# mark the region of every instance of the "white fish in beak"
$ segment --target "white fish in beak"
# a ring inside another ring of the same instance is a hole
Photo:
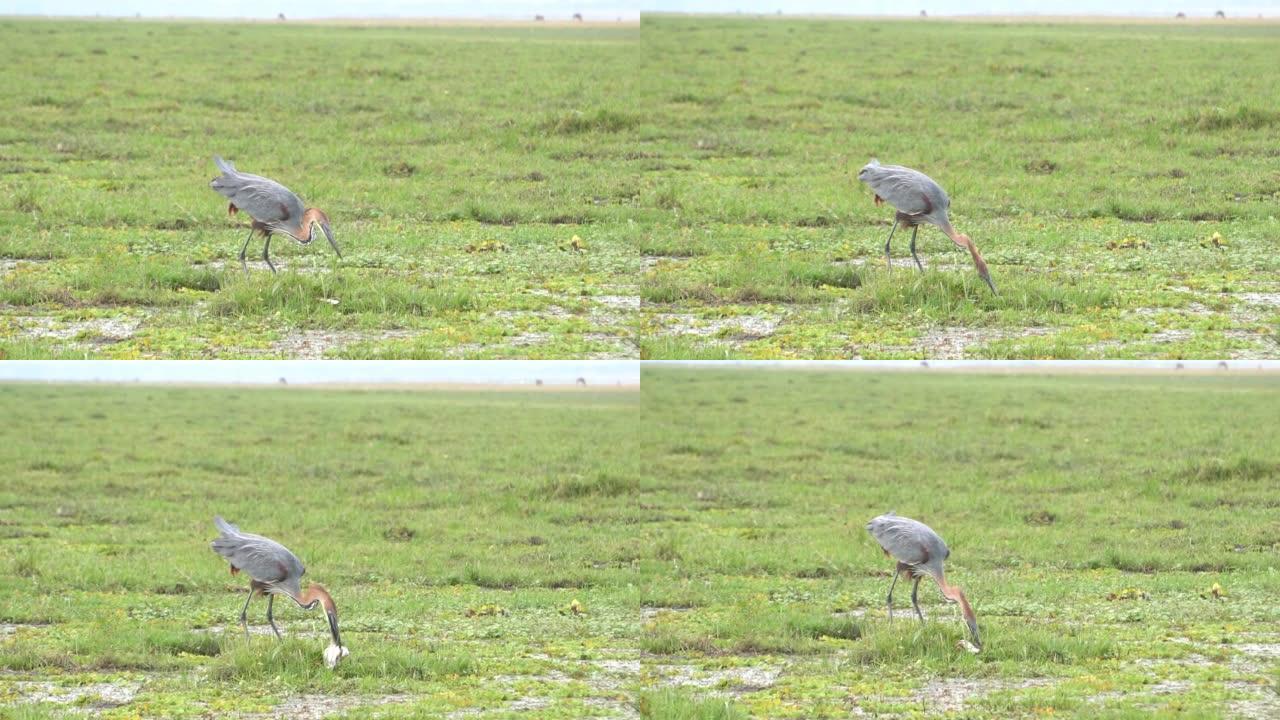
[[[348,648],[334,644],[330,644],[323,652],[326,667],[330,669],[334,669],[342,658],[350,654]]]

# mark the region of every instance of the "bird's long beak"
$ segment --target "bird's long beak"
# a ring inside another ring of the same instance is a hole
[[[321,228],[330,244],[339,258],[341,259],[342,255],[337,244],[333,233],[328,223],[326,222],[320,223]]]
[[[983,647],[979,636],[979,632],[976,620],[973,616],[966,618],[969,629],[971,633],[974,645],[980,649]]]
[[[334,644],[341,648],[340,637],[336,612],[331,610],[326,610],[326,614],[328,619],[332,637]]]

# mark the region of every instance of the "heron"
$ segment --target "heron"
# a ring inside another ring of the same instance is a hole
[[[262,536],[244,532],[218,515],[213,521],[221,534],[211,544],[212,548],[229,562],[232,576],[244,570],[250,577],[250,590],[239,617],[248,639],[247,608],[255,594],[262,594],[268,597],[267,619],[278,640],[282,636],[272,617],[274,597],[279,594],[286,595],[304,610],[311,610],[321,605],[326,613],[334,646],[341,648],[336,606],[328,591],[319,584],[311,583],[304,593],[300,588],[300,580],[306,571],[298,557],[278,542]]]
[[[968,236],[957,232],[950,223],[948,211],[950,203],[949,197],[939,184],[923,173],[903,166],[882,165],[874,158],[859,171],[859,180],[871,187],[875,194],[874,202],[878,206],[887,202],[896,209],[895,221],[885,245],[886,262],[891,270],[890,242],[899,224],[912,229],[910,251],[917,267],[922,273],[924,269],[915,249],[918,227],[925,222],[938,227],[957,245],[968,250],[980,276],[995,294],[996,289],[990,277],[987,266],[976,246]]]
[[[263,259],[274,274],[276,269],[269,257],[269,248],[272,235],[279,232],[288,235],[303,245],[308,245],[316,239],[315,226],[319,226],[338,257],[342,257],[326,214],[318,208],[305,208],[301,199],[294,193],[276,181],[260,176],[240,172],[229,162],[216,155],[212,158],[223,174],[211,180],[210,187],[230,200],[228,214],[233,216],[242,209],[252,217],[251,230],[239,254],[242,267],[247,275],[246,250],[255,232],[264,235]]]
[[[976,647],[981,647],[976,617],[963,591],[958,586],[947,584],[942,564],[951,552],[939,534],[923,523],[891,512],[872,519],[866,527],[887,556],[894,558],[897,564],[887,601],[889,618],[893,617],[893,592],[899,577],[905,575],[913,578],[912,603],[917,616],[922,623],[925,619],[918,603],[918,585],[926,574],[933,578],[948,602],[958,602]]]

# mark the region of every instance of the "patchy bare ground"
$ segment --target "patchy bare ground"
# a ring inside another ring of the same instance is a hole
[[[723,318],[700,318],[692,314],[676,313],[664,313],[653,316],[656,324],[662,327],[662,334],[692,336],[703,338],[720,338],[740,342],[764,338],[773,334],[781,323],[781,318],[751,315],[746,315]]]
[[[121,682],[117,683],[96,683],[72,686],[63,686],[52,682],[20,680],[10,684],[10,688],[16,693],[19,703],[35,703],[74,704],[92,709],[107,709],[121,706],[132,702],[141,687],[140,683]]]
[[[378,696],[357,696],[308,694],[290,697],[267,713],[261,714],[248,714],[239,716],[246,719],[269,718],[288,718],[292,720],[321,720],[328,717],[344,714],[358,708],[368,709],[380,706],[406,703],[414,698],[407,694],[394,694]]]
[[[79,340],[86,344],[103,344],[119,342],[131,338],[136,334],[144,319],[143,317],[96,318],[83,320],[61,320],[52,316],[30,315],[11,315],[6,317],[17,326],[19,336],[31,338],[48,338],[68,341]]]

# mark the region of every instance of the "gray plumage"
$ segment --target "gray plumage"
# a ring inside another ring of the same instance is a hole
[[[215,517],[215,525],[222,534],[212,542],[212,548],[238,570],[246,573],[256,582],[267,587],[270,592],[279,592],[295,598],[301,596],[300,580],[306,570],[298,557],[278,542],[262,536],[243,532],[236,526],[219,517]]]
[[[253,219],[250,232],[238,256],[246,273],[248,272],[246,257],[247,247],[255,232],[264,235],[263,259],[274,274],[276,269],[269,256],[270,243],[273,233],[284,233],[306,246],[315,240],[315,225],[318,224],[338,257],[342,257],[326,214],[317,208],[304,208],[303,202],[296,194],[276,181],[261,176],[240,172],[229,162],[216,155],[212,158],[222,174],[211,180],[210,187],[230,201],[228,212],[233,215],[242,210]]]
[[[891,512],[872,519],[866,527],[885,552],[898,561],[911,567],[915,575],[927,573],[935,577],[943,577],[943,562],[950,554],[949,548],[938,534],[925,524],[912,519],[898,516]]]
[[[283,232],[301,240],[302,229],[300,224],[304,211],[304,204],[296,194],[281,184],[268,178],[237,171],[234,166],[219,156],[214,156],[214,161],[223,174],[211,180],[210,187],[230,200],[238,209],[247,213],[254,219],[276,231]]]
[[[871,187],[877,196],[886,201],[901,213],[947,230],[951,228],[948,214],[950,199],[941,186],[925,174],[910,168],[894,165],[881,165],[875,158],[859,171],[859,180]]]
[[[890,512],[874,518],[865,526],[885,553],[898,562],[887,598],[888,617],[893,618],[893,591],[900,576],[907,575],[913,579],[911,599],[917,617],[923,622],[924,617],[918,601],[918,589],[921,578],[927,576],[934,579],[946,600],[960,604],[962,614],[976,646],[981,647],[976,617],[962,589],[946,582],[943,563],[950,556],[950,550],[938,533],[924,523]]]
[[[895,220],[885,244],[886,265],[891,271],[890,243],[899,224],[911,228],[910,252],[917,267],[923,273],[923,265],[916,253],[916,239],[920,224],[930,224],[940,228],[955,244],[969,251],[979,275],[995,294],[996,290],[985,262],[970,237],[954,230],[949,218],[950,198],[940,185],[922,172],[902,166],[881,164],[874,158],[859,171],[859,179],[874,191],[876,204],[887,202],[896,209]]]

